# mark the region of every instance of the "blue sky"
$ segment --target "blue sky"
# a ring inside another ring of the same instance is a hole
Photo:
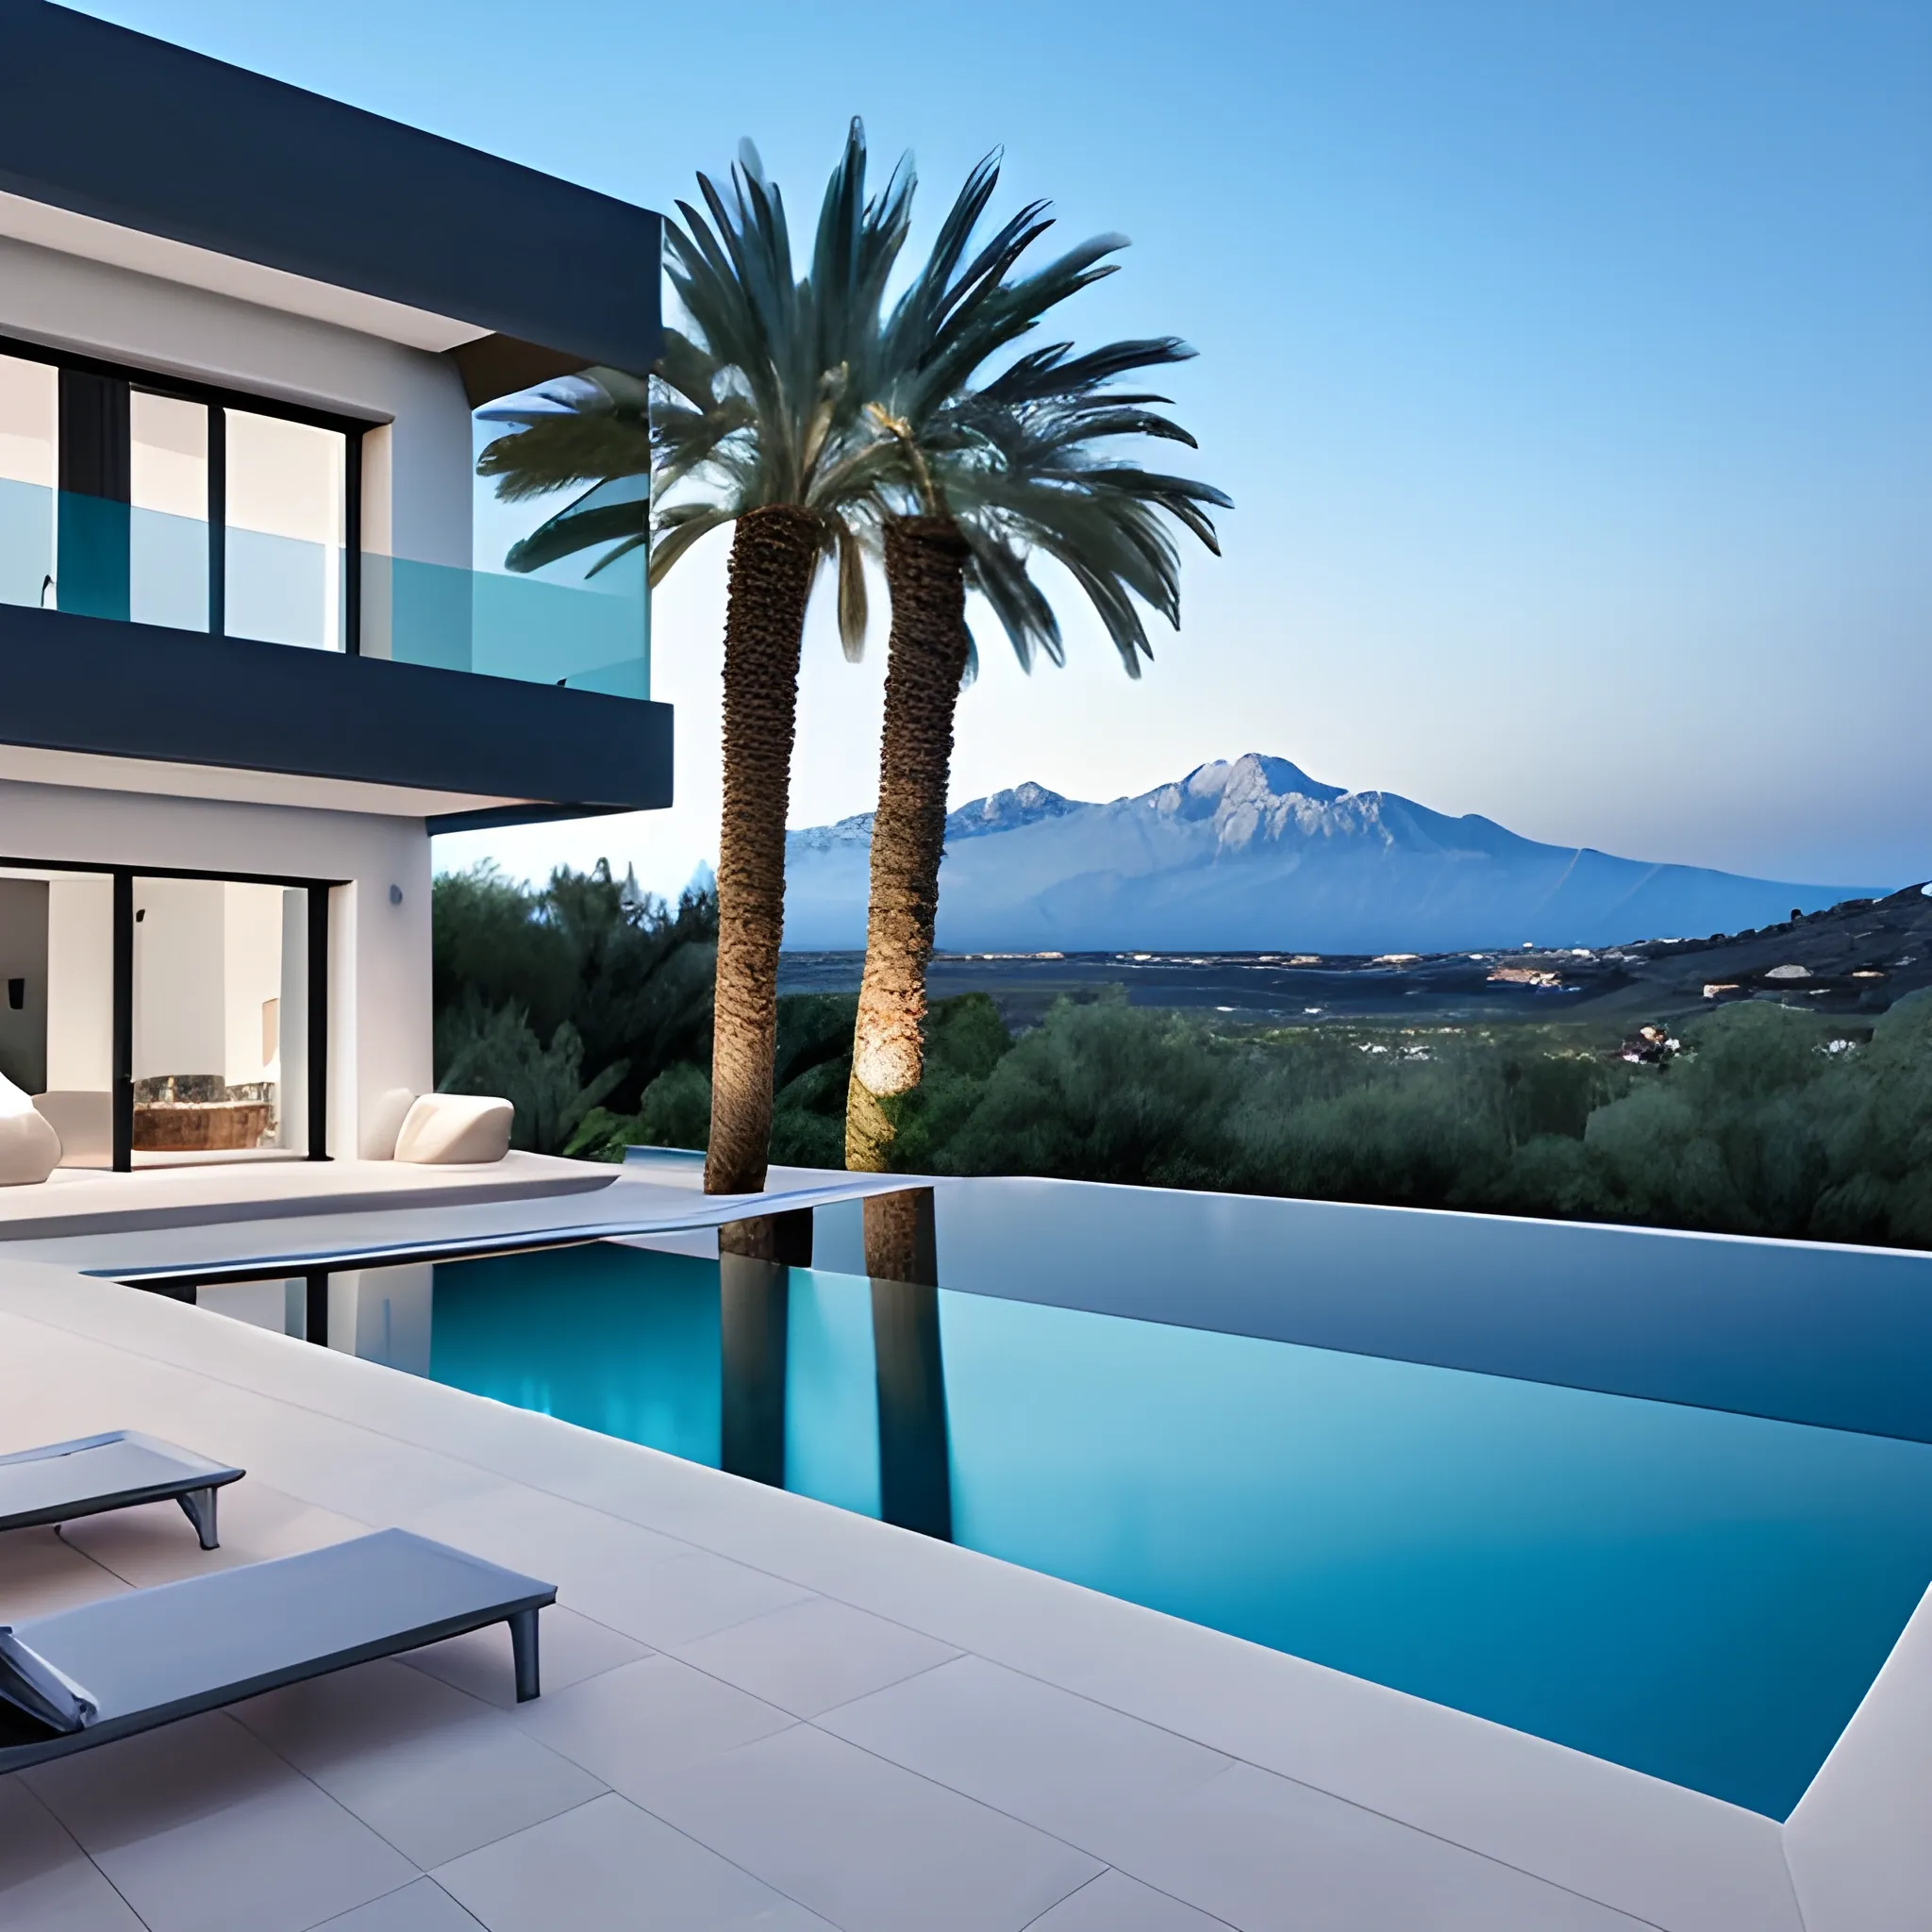
[[[1135,686],[1090,622],[1070,621],[1072,666],[1024,677],[988,627],[983,675],[961,704],[957,799],[1031,777],[1080,797],[1114,797],[1250,748],[1287,756],[1330,782],[1399,791],[1444,811],[1481,811],[1535,837],[1806,880],[1886,884],[1932,874],[1932,16],[1920,0],[1332,0],[1323,5],[982,4],[970,10],[745,0],[728,12],[568,0],[332,0],[326,13],[252,0],[123,0],[92,10],[660,208],[752,134],[800,214],[812,208],[850,113],[863,114],[880,167],[912,146],[928,224],[979,153],[1003,143],[1009,197],[1054,197],[1068,238],[1115,228],[1134,238],[1123,273],[1071,311],[1081,338],[1176,331],[1202,352],[1170,385],[1206,475],[1234,495],[1223,561],[1189,556],[1182,629]],[[495,851],[517,871],[607,854],[675,887],[713,840],[722,541],[684,564],[656,607],[656,689],[679,706],[679,807],[669,815],[466,840],[448,858]],[[808,637],[793,823],[815,823],[871,804],[884,639],[858,671],[841,662],[825,610]]]

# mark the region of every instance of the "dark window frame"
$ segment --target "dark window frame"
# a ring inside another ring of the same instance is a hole
[[[34,340],[0,333],[0,355],[125,383],[133,390],[203,405],[208,411],[208,519],[209,552],[208,622],[206,631],[191,634],[225,637],[226,412],[233,408],[340,433],[345,440],[343,511],[343,655],[360,656],[362,594],[362,438],[369,429],[385,425],[386,418],[333,410],[184,376],[173,372],[99,358]]]
[[[111,1171],[133,1171],[133,1015],[134,887],[140,877],[267,885],[306,891],[308,896],[307,944],[307,1153],[296,1158],[313,1161],[328,1161],[329,1092],[330,892],[351,881],[286,874],[0,855],[0,874],[9,871],[73,873],[108,876],[112,883],[111,988]]]

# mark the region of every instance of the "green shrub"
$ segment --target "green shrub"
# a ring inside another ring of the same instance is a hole
[[[547,1047],[529,1025],[524,1010],[508,1005],[491,1008],[473,996],[439,1019],[436,1029],[441,1091],[504,1097],[513,1104],[512,1145],[541,1153],[563,1153],[587,1114],[618,1085],[626,1070],[624,1061],[606,1068],[587,1082],[582,1079],[583,1043],[570,1021],[559,1022]]]
[[[1089,1003],[1058,1002],[1042,1023],[996,1060],[978,1101],[930,1158],[939,1172],[1008,1172],[1130,1183],[1192,1187],[1224,1186],[1229,1161],[1223,1124],[1240,1089],[1234,1055],[1220,1048],[1202,1024],[1172,1014],[1132,1009],[1119,997]]]
[[[1581,1023],[1401,1028],[1365,1024],[1257,1028],[1128,1006],[1120,991],[1059,1005],[1017,1041],[984,993],[935,1001],[928,1013],[924,1083],[899,1101],[895,1159],[909,1173],[1022,1174],[1932,1247],[1932,993],[1915,994],[1849,1038],[1842,1024],[1763,1000],[1720,1008],[1687,1027],[1684,1054],[1661,1066],[1625,1064],[1614,1036]],[[625,908],[606,866],[585,874],[559,871],[541,891],[510,885],[487,869],[437,880],[434,907],[439,1084],[458,1091],[505,1093],[518,1108],[517,1144],[616,1160],[631,1143],[703,1148],[708,1136],[710,1000],[717,927],[714,896]],[[772,1156],[774,1164],[841,1167],[856,995],[789,995],[778,1002]]]
[[[511,883],[488,865],[436,878],[432,898],[433,996],[440,1025],[436,1074],[443,1080],[455,1047],[475,1028],[454,1018],[468,1008],[518,1012],[537,1041],[553,1041],[567,1022],[578,1041],[581,1063],[598,1078],[610,1068],[620,1071],[607,1092],[616,1112],[635,1111],[648,1084],[669,1066],[708,1064],[717,924],[716,894],[687,892],[675,908],[649,896],[629,909],[605,861],[586,874],[559,867],[541,890]]]
[[[1905,998],[1876,1022],[1869,1047],[1843,1056],[1830,1077],[1847,1092],[1832,1112],[1824,1133],[1833,1177],[1820,1198],[1811,1231],[1823,1238],[1932,1248],[1932,990]]]

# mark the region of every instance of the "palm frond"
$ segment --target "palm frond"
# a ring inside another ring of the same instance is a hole
[[[858,657],[867,625],[865,551],[878,549],[887,519],[923,508],[926,482],[967,538],[969,586],[992,610],[1023,666],[1065,658],[1058,618],[1028,565],[1035,555],[1056,558],[1096,611],[1130,674],[1151,654],[1143,611],[1179,623],[1180,532],[1219,552],[1212,512],[1231,506],[1220,490],[1144,464],[1135,445],[1196,445],[1164,396],[1144,387],[1148,373],[1187,361],[1195,351],[1174,336],[1127,338],[1081,352],[1071,340],[1034,340],[1076,293],[1118,270],[1124,237],[1102,234],[1031,266],[1054,221],[1049,203],[1034,200],[990,224],[1003,161],[996,150],[971,168],[903,291],[888,305],[887,291],[908,242],[917,178],[908,157],[870,193],[864,127],[852,120],[819,205],[804,273],[798,273],[784,199],[749,142],[722,179],[705,174],[666,228],[666,274],[688,325],[666,330],[663,356],[648,381],[595,369],[491,412],[508,429],[486,447],[478,465],[508,501],[590,486],[511,552],[511,568],[525,569],[599,545],[622,555],[649,540],[654,584],[708,531],[765,504],[797,504],[823,519],[825,558],[837,578],[841,647]],[[654,505],[609,501],[599,490],[649,475]]]

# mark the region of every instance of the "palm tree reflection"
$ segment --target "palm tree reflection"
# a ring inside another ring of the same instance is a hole
[[[871,1285],[878,1415],[881,1515],[884,1521],[950,1541],[952,1533],[948,1426],[939,1315],[933,1192],[923,1188],[866,1200],[867,1251],[874,1251],[874,1222],[889,1220],[908,1224],[895,1232],[911,1237],[893,1242],[893,1251],[913,1257],[918,1282],[874,1279]]]
[[[720,1253],[722,1373],[720,1466],[727,1473],[783,1488],[785,1475],[785,1408],[790,1269],[782,1264],[727,1253]]]
[[[952,1539],[949,1439],[940,1325],[931,1190],[917,1190],[886,1198],[908,1223],[923,1281],[873,1279],[870,1286],[877,1414],[880,1515],[888,1523],[943,1540]],[[781,1263],[724,1253],[720,1258],[722,1393],[720,1416],[720,1466],[726,1472],[777,1487],[784,1487],[790,1268]],[[808,1266],[808,1247],[793,1258]]]

